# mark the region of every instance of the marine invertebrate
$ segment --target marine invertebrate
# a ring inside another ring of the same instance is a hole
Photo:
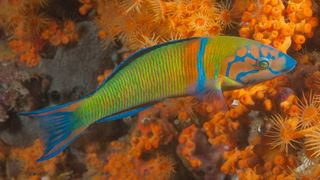
[[[202,167],[202,161],[196,157],[191,156],[194,152],[196,148],[195,142],[196,134],[198,130],[196,126],[194,125],[192,125],[187,128],[184,129],[179,137],[179,142],[180,146],[178,147],[178,151],[189,163],[191,167],[196,169],[200,168],[201,165]]]
[[[279,103],[279,108],[283,113],[288,114],[288,113],[292,107],[296,106],[297,104],[298,99],[294,93],[294,91],[290,88],[280,88],[277,93],[276,97],[275,98],[278,105]]]
[[[170,157],[157,154],[155,158],[151,159],[148,163],[147,162],[144,168],[145,169],[144,171],[149,173],[149,171],[153,171],[154,174],[147,175],[147,178],[154,179],[160,179],[158,180],[165,179],[169,179],[174,176],[175,170],[175,162]]]
[[[235,147],[236,145],[236,140],[235,138],[237,130],[238,129],[240,125],[239,121],[235,120],[233,120],[224,114],[225,113],[220,112],[215,115],[210,121],[204,123],[203,127],[206,133],[209,138],[209,142],[214,145],[219,145],[222,143],[229,146],[230,147]]]
[[[242,150],[234,149],[235,150],[225,152],[223,156],[226,161],[224,163],[221,167],[221,171],[227,174],[236,173],[236,172],[239,167],[240,169],[251,168],[255,167],[261,160],[255,153],[253,150],[253,146],[247,146],[244,150],[240,151]]]
[[[256,40],[264,43],[272,45],[277,48],[285,52],[292,42],[284,41],[293,35],[293,31],[291,30],[293,25],[289,24],[286,24],[283,14],[285,7],[281,1],[264,1],[266,2],[260,0],[256,3],[250,3],[247,8],[247,11],[243,12],[242,19],[243,24],[240,30],[240,36],[246,37],[248,38],[252,37]]]
[[[9,158],[13,160],[17,160],[22,162],[22,171],[21,176],[25,175],[30,176],[35,174],[47,174],[50,176],[54,175],[54,174],[56,170],[56,165],[59,161],[63,161],[64,157],[62,154],[59,156],[45,163],[40,164],[36,163],[35,158],[36,157],[42,152],[42,145],[41,140],[37,139],[32,146],[25,148],[13,148],[10,153]]]
[[[235,119],[246,113],[251,110],[255,110],[271,112],[276,111],[278,107],[275,107],[275,102],[278,101],[279,93],[281,93],[281,87],[288,86],[289,82],[288,78],[284,76],[280,76],[268,81],[243,89],[235,90],[227,94],[227,98],[230,101],[236,100],[240,102],[237,106],[231,108],[227,113],[227,115]],[[286,100],[294,101],[294,97],[292,96]],[[291,108],[291,106],[287,108]]]
[[[159,110],[155,108],[151,108],[151,109],[145,111],[139,114],[137,129],[136,129],[138,136],[134,136],[131,138],[132,152],[134,154],[139,157],[144,151],[150,151],[150,150],[159,148],[160,145],[166,145],[172,141],[175,136],[176,135],[175,130],[171,124],[165,119],[156,116],[157,113],[158,115]]]
[[[213,146],[208,142],[204,133],[202,130],[193,124],[183,130],[180,135],[178,140],[179,144],[176,150],[185,165],[191,169],[196,170],[196,172],[202,172],[198,174],[204,173],[204,178],[206,179],[219,178],[219,171],[220,162],[222,158],[222,153],[226,150],[221,146]]]
[[[217,5],[217,19],[221,22],[224,27],[231,29],[236,25],[235,16],[237,16],[239,12],[235,12],[236,10],[233,5],[231,0],[225,0],[227,1],[222,1],[218,4]]]
[[[295,24],[294,35],[292,39],[293,39],[293,47],[295,50],[299,50],[303,47],[301,45],[305,43],[306,38],[311,38],[313,35],[313,29],[318,25],[318,21],[317,17],[313,16],[312,4],[312,0],[305,0],[299,1],[289,0],[288,3],[286,11],[288,18],[291,22]]]
[[[7,36],[9,36],[8,42],[9,46],[14,53],[19,57],[21,61],[26,63],[30,67],[34,67],[39,63],[40,59],[40,54],[43,50],[47,40],[50,38],[56,39],[53,44],[56,45],[61,44],[56,41],[62,42],[62,44],[66,44],[73,41],[77,40],[77,33],[75,33],[74,25],[70,21],[62,22],[53,17],[48,14],[46,9],[48,5],[45,0],[39,1],[32,1],[22,0],[17,3],[12,3],[12,1],[5,0],[0,2],[0,6],[5,8],[0,9],[0,27],[3,28]],[[51,26],[55,23],[60,23],[64,24],[64,28],[65,29],[58,31]],[[56,37],[59,36],[59,39]]]
[[[163,1],[153,1],[127,0],[119,2],[114,0],[106,2],[104,1],[97,1],[95,5],[94,5],[97,10],[96,21],[101,30],[99,34],[99,37],[110,40],[118,39],[127,47],[132,50],[134,50],[157,44],[166,40],[171,40],[175,37],[185,38],[193,36],[216,35],[222,32],[227,26],[231,26],[232,22],[233,22],[230,14],[231,8],[229,5],[217,4],[207,0],[193,0],[189,1],[185,0]],[[85,3],[80,9],[80,13],[86,13],[88,8],[92,8],[92,3]],[[107,15],[103,12],[108,12],[111,13]]]
[[[86,152],[85,156],[86,166],[88,170],[86,173],[86,174],[98,176],[98,175],[103,177],[103,168],[104,164],[102,160],[103,159],[100,159],[97,148],[97,144],[95,143],[93,143],[86,146],[85,152]]]
[[[319,158],[320,156],[320,129],[319,127],[315,127],[307,133],[306,132],[305,138],[306,136],[305,143],[306,148],[310,155],[310,158],[315,158],[313,157]]]
[[[269,44],[285,52],[292,44],[294,50],[300,50],[306,39],[312,37],[314,28],[318,25],[318,21],[316,17],[312,15],[312,3],[310,0],[294,1],[289,0],[286,8],[282,1],[278,0],[272,1],[263,1],[261,0],[257,2],[249,4],[246,11],[242,14],[242,20],[243,24],[240,30],[240,35],[247,38],[252,37],[257,40],[266,44]],[[285,19],[288,18],[288,21]]]
[[[280,151],[285,151],[287,154],[289,151],[289,147],[294,148],[295,148],[295,144],[300,142],[296,139],[303,137],[303,135],[299,130],[299,124],[298,119],[293,117],[291,118],[284,118],[280,115],[273,115],[269,120],[272,125],[271,126],[266,135],[266,136],[270,138],[271,140],[270,144],[272,148],[280,148]]]
[[[125,151],[121,152],[115,152],[108,156],[108,163],[104,166],[104,170],[108,175],[108,179],[112,180],[121,179],[154,179],[158,180],[163,179],[169,179],[173,175],[174,171],[174,161],[170,158],[166,156],[162,155],[158,155],[154,158],[147,160],[143,160],[135,158],[135,156],[131,156]]]
[[[1,18],[5,18],[3,21],[2,27],[5,29],[6,33],[12,37],[9,43],[10,48],[12,49],[14,53],[20,55],[20,60],[26,62],[28,66],[34,66],[39,63],[40,57],[37,52],[42,48],[43,44],[41,40],[39,39],[38,34],[46,25],[48,23],[49,19],[40,13],[40,9],[44,4],[39,2],[25,1],[17,4],[13,4],[8,1],[2,1],[0,5],[3,7],[0,13]]]
[[[51,45],[58,46],[62,44],[65,45],[71,42],[73,42],[77,40],[78,39],[78,35],[76,31],[75,24],[72,20],[66,20],[62,26],[64,27],[60,28],[59,25],[55,22],[53,22],[48,25],[48,28],[42,31],[41,36],[44,40],[49,41]]]
[[[302,99],[301,101],[299,98],[298,108],[299,106],[299,111],[300,111],[298,115],[302,128],[305,128],[318,125],[320,120],[320,95],[316,95],[311,92],[310,91],[309,98],[306,98],[305,94],[303,92]]]

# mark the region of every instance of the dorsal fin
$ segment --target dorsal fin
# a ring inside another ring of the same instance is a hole
[[[190,38],[175,40],[170,41],[158,44],[157,45],[146,48],[141,49],[137,51],[129,56],[119,64],[107,78],[101,84],[92,94],[93,94],[96,92],[108,82],[115,74],[126,66],[131,62],[140,57],[146,54],[151,51],[161,47],[176,43],[192,40],[196,39],[200,39],[202,37],[192,37]]]

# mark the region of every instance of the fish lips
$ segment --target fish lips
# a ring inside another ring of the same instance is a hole
[[[297,61],[291,57],[289,56],[287,56],[285,65],[285,69],[284,69],[287,73],[291,71],[296,67],[297,63]]]

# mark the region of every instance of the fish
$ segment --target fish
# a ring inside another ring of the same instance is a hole
[[[114,69],[114,70],[95,91],[83,98],[72,102],[29,112],[23,112],[19,115],[40,119],[41,132],[40,136],[45,146],[44,154],[37,160],[40,162],[52,158],[68,147],[84,130],[94,123],[99,123],[122,119],[136,114],[167,98],[186,96],[195,96],[205,99],[209,97],[215,105],[220,106],[222,111],[226,108],[222,92],[226,90],[233,90],[250,86],[289,72],[295,68],[297,62],[290,56],[272,47],[253,40],[230,36],[216,36],[212,37],[194,37],[166,42],[150,47],[139,50],[128,57]]]

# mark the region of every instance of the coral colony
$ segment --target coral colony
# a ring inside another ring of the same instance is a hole
[[[320,34],[318,26],[320,1],[302,0],[121,0],[84,0],[74,1],[66,6],[74,11],[72,15],[66,15],[59,1],[47,0],[0,0],[0,131],[4,131],[16,121],[18,112],[29,111],[48,105],[47,97],[48,83],[45,76],[36,76],[33,69],[50,60],[42,56],[51,48],[74,48],[82,37],[82,31],[77,25],[84,21],[90,21],[97,29],[95,36],[100,39],[102,51],[112,45],[119,62],[137,50],[171,40],[200,36],[231,35],[253,39],[276,48],[294,57],[298,63],[295,70],[286,76],[279,76],[274,79],[248,87],[231,91],[224,91],[224,97],[228,108],[227,112],[216,112],[214,105],[191,96],[165,100],[138,114],[113,125],[106,123],[104,127],[122,128],[106,139],[94,134],[95,128],[86,129],[84,137],[78,139],[66,150],[50,160],[38,163],[36,161],[43,153],[43,144],[37,137],[32,144],[21,146],[13,145],[4,140],[4,135],[0,132],[0,179],[26,179],[39,180],[43,178],[60,179],[131,180],[152,179],[160,180],[173,179],[220,179],[237,178],[241,180],[261,179],[317,179],[320,175]],[[112,72],[113,66],[108,66],[103,73],[97,66],[97,87]]]

